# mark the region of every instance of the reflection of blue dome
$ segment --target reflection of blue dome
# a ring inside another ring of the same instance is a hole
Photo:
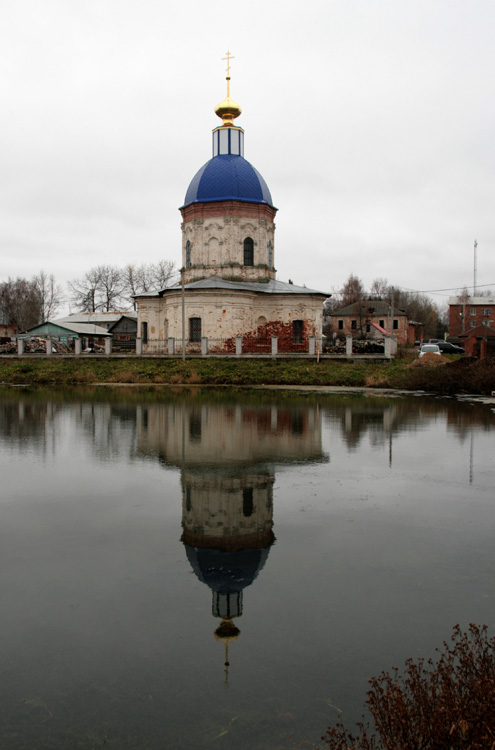
[[[268,188],[263,178],[251,164],[242,156],[230,154],[222,154],[213,157],[198,171],[189,185],[184,202],[184,206],[194,203],[227,200],[235,200],[247,202],[262,203],[272,206],[272,199]]]
[[[205,583],[216,593],[227,594],[241,591],[252,583],[264,565],[270,549],[249,549],[230,552],[205,548],[193,548],[185,543],[186,553],[190,564],[199,580]]]

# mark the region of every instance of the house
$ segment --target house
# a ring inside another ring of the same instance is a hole
[[[82,323],[95,324],[108,330],[113,326],[124,316],[130,321],[133,320],[137,322],[137,313],[134,311],[99,311],[95,312],[81,312],[73,313],[68,316],[55,319],[53,322],[63,325],[69,324],[69,326],[75,323]]]
[[[12,337],[16,335],[17,330],[16,326],[12,323],[6,313],[4,313],[0,308],[0,338],[8,338]]]
[[[137,313],[125,313],[120,316],[120,318],[108,327],[108,333],[112,334],[112,341],[114,349],[118,348],[130,351],[135,351],[136,347],[137,323]]]
[[[467,355],[474,356],[482,358],[495,356],[495,329],[485,324],[482,324],[475,327],[471,327],[460,334],[460,339]]]
[[[310,337],[321,338],[324,301],[330,294],[277,280],[275,264],[275,207],[268,187],[262,176],[244,157],[244,130],[233,123],[241,113],[241,107],[230,98],[230,76],[227,74],[227,98],[214,109],[222,122],[213,132],[213,156],[200,169],[189,184],[182,207],[182,283],[162,291],[137,295],[138,335],[143,345],[143,352],[162,352],[181,349],[184,340],[187,352],[200,351],[202,341],[207,339],[209,351],[232,353],[236,350],[236,340],[242,339],[243,352],[269,352],[272,337],[277,338],[279,351],[307,351]]]
[[[470,297],[465,295],[461,297],[449,297],[449,337],[459,337],[464,333],[481,326],[495,327],[495,297],[480,297],[476,296]]]
[[[346,306],[330,314],[333,334],[344,337],[348,335],[361,338],[382,338],[386,335],[392,335],[396,338],[399,345],[412,344],[423,338],[424,328],[423,324],[413,321],[409,321],[407,314],[404,310],[394,308],[392,317],[392,309],[389,303],[383,300],[365,299]]]
[[[59,324],[57,321],[48,321],[33,327],[17,337],[20,338],[27,338],[31,337],[46,338],[50,338],[55,341],[59,341],[68,346],[76,339],[82,339],[82,347],[86,348],[96,342],[102,343],[105,338],[110,338],[111,334],[104,328],[91,323],[75,323],[64,325]]]

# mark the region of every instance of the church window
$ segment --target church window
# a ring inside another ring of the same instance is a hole
[[[254,266],[254,243],[252,238],[248,237],[244,241],[244,261],[243,266]]]
[[[191,244],[189,240],[186,243],[186,268],[190,268],[191,266]]]
[[[396,319],[394,319],[393,322],[393,329],[397,330],[399,326],[398,323],[400,322]]]
[[[384,320],[380,320],[379,323],[380,327],[384,328],[384,322],[385,322]]]
[[[351,329],[356,330],[357,325],[357,321],[356,320],[352,320],[351,323]]]
[[[271,270],[273,267],[273,246],[271,241],[269,241],[268,244],[268,265]]]
[[[200,413],[194,411],[189,414],[189,435],[191,442],[200,442],[202,435],[202,422],[201,413]]]
[[[142,341],[145,345],[148,341],[148,323],[144,321],[141,324],[141,335]]]
[[[253,488],[243,488],[243,516],[248,517],[252,515],[254,509],[253,492]]]
[[[189,338],[190,342],[201,342],[201,318],[197,317],[193,317],[189,319]]]
[[[344,326],[344,322],[343,320],[339,320],[338,323],[338,328],[339,330],[343,330]]]
[[[294,320],[292,324],[292,337],[293,343],[301,344],[303,340],[303,328],[304,324],[303,320]]]

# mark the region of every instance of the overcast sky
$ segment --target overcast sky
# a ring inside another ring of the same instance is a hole
[[[219,122],[213,107],[226,96],[224,53],[232,51],[231,94],[244,110],[237,123],[245,129],[245,156],[264,176],[277,207],[275,256],[278,278],[325,291],[338,290],[352,271],[368,286],[378,276],[404,288],[417,290],[454,289],[433,297],[440,304],[458,287],[473,285],[473,242],[477,239],[478,285],[495,285],[495,3],[491,0],[252,0],[248,3],[150,0],[3,0],[0,16],[0,278],[33,275],[43,268],[64,285],[99,263],[121,265],[170,259],[181,265],[180,206],[191,178],[211,156],[211,131]]]

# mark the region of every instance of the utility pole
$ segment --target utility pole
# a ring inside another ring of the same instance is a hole
[[[476,238],[474,241],[474,263],[473,284],[473,296],[476,296],[477,276],[477,248],[478,244]]]
[[[181,290],[182,312],[182,360],[185,361],[185,297],[184,274],[185,270],[183,266],[180,271],[181,277]]]

